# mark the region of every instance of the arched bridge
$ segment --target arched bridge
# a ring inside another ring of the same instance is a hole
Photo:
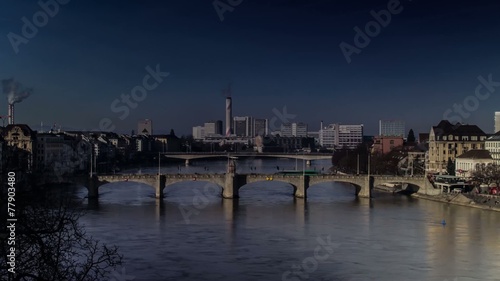
[[[200,181],[214,183],[222,188],[222,196],[225,198],[233,198],[238,197],[240,188],[249,183],[264,181],[276,181],[288,183],[294,187],[294,196],[300,198],[307,198],[307,189],[311,186],[319,183],[332,182],[338,182],[347,183],[352,185],[356,188],[355,195],[361,197],[370,198],[373,187],[379,185],[386,183],[406,184],[412,187],[414,191],[422,193],[434,190],[432,184],[424,177],[375,176],[359,175],[289,175],[267,174],[243,174],[227,173],[225,174],[160,174],[132,174],[106,175],[94,176],[88,180],[86,186],[88,189],[89,197],[97,198],[99,194],[99,186],[107,183],[118,182],[137,182],[146,184],[155,188],[155,193],[157,198],[162,198],[165,187],[174,183],[190,181]]]

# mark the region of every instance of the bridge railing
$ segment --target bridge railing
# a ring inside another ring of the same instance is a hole
[[[331,156],[334,154],[328,153],[300,153],[274,152],[273,153],[267,152],[261,153],[255,152],[169,152],[165,153],[161,153],[161,155],[166,155],[164,156],[173,155],[219,155],[223,156],[228,155],[253,155],[257,156],[262,155],[262,156],[269,155],[277,155],[298,156],[302,156],[300,155],[309,156]]]

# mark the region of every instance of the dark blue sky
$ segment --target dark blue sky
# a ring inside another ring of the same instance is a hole
[[[402,119],[417,132],[427,132],[442,119],[446,110],[474,95],[480,74],[486,79],[490,73],[493,81],[500,81],[500,3],[496,1],[437,1],[423,0],[401,1],[402,12],[393,15],[390,22],[348,63],[338,46],[342,41],[354,46],[355,26],[362,28],[373,19],[369,11],[385,9],[390,1],[330,1],[324,0],[256,1],[244,0],[220,21],[212,1],[92,1],[72,0],[61,6],[57,14],[26,43],[18,45],[19,53],[15,53],[7,35],[11,32],[22,36],[22,16],[32,20],[34,14],[41,9],[36,1],[4,0],[0,15],[0,75],[2,79],[13,77],[27,86],[34,87],[34,94],[16,106],[16,122],[29,124],[38,130],[40,122],[78,129],[98,129],[100,120],[109,117],[118,132],[135,131],[138,118],[153,118],[155,132],[168,132],[172,127],[179,134],[191,133],[191,127],[212,119],[224,119],[225,100],[220,91],[231,82],[233,97],[233,115],[273,118],[273,108],[281,109],[286,105],[288,113],[296,115],[292,121],[307,122],[312,130],[318,130],[319,122],[364,123],[366,134],[377,134],[379,119]],[[154,68],[159,64],[162,71],[171,73],[122,120],[110,107],[113,101],[142,83],[148,65]],[[477,110],[470,110],[463,122],[478,125],[488,133],[493,132],[493,112],[500,109],[500,87],[486,99],[479,101]],[[0,114],[6,115],[7,106],[5,98],[0,104]]]

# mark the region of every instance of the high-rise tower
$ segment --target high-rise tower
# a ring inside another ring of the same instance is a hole
[[[226,95],[226,128],[225,133],[226,137],[230,136],[233,132],[232,125],[232,102],[230,84],[226,90],[224,90],[225,97]]]

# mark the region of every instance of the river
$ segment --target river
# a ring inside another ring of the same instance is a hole
[[[75,194],[89,210],[81,220],[89,234],[104,242],[117,245],[124,257],[124,265],[112,280],[222,280],[328,280],[351,281],[378,280],[483,280],[500,280],[500,244],[498,240],[500,227],[500,215],[496,212],[451,205],[375,192],[373,200],[355,198],[353,186],[336,183],[317,184],[308,189],[308,199],[293,199],[293,187],[283,183],[267,181],[241,187],[239,199],[221,199],[219,187],[201,182],[180,183],[166,187],[164,200],[154,199],[154,189],[146,185],[129,182],[108,184],[99,188],[100,196],[98,202],[87,202],[85,187],[76,187]],[[255,160],[237,160],[237,173],[274,173],[278,169],[302,169],[302,161],[279,159]],[[197,161],[191,166],[165,165],[161,167],[161,173],[205,173],[224,172],[227,161]],[[320,170],[329,168],[329,161],[315,161],[310,168]],[[158,166],[133,170],[133,172],[157,173]]]

